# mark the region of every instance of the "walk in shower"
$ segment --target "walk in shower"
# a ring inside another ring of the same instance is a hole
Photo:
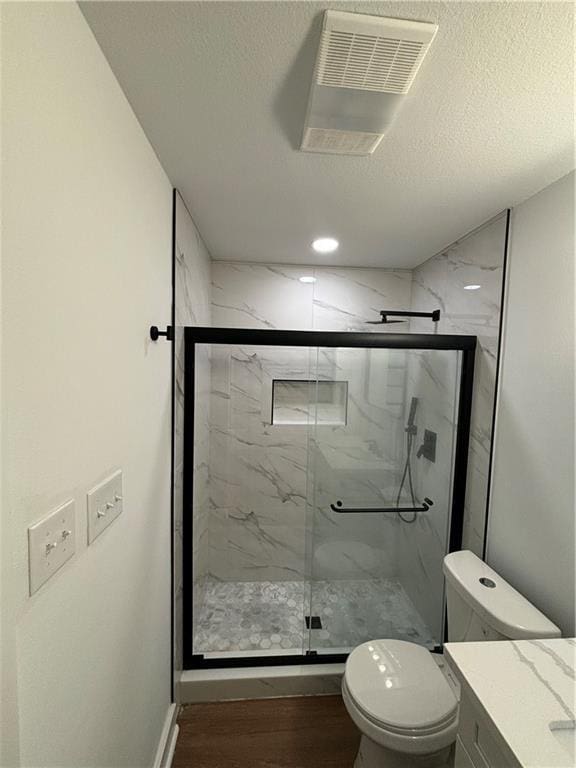
[[[378,637],[407,639],[434,650],[444,642],[443,556],[461,542],[474,359],[475,336],[189,328],[185,329],[184,540],[184,660],[187,667],[342,659],[357,644]]]

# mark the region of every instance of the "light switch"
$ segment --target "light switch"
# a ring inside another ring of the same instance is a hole
[[[121,513],[123,509],[122,471],[119,470],[87,493],[88,536],[88,544],[92,543]]]
[[[41,521],[28,528],[29,558],[29,590],[31,596],[75,553],[75,500],[71,500],[53,511]]]

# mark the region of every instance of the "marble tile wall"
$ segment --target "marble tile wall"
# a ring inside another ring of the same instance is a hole
[[[321,350],[318,361],[316,351],[304,348],[218,347],[211,349],[212,383],[210,463],[210,575],[213,579],[234,581],[266,579],[273,580],[304,578],[376,578],[391,575],[395,570],[392,541],[385,521],[377,516],[353,517],[330,512],[329,505],[340,497],[350,505],[379,505],[387,486],[396,484],[398,441],[401,433],[400,408],[394,391],[390,403],[371,401],[363,376],[368,355],[389,354],[380,350]],[[348,404],[346,425],[314,425],[314,409],[308,408],[310,424],[272,424],[272,379],[296,378],[310,381],[307,403],[312,402],[315,390],[313,379],[330,380],[335,376],[348,383]],[[315,528],[312,573],[307,569],[312,522]],[[400,355],[399,366],[386,373],[404,374],[404,360]],[[382,372],[372,361],[372,377]]]
[[[429,595],[442,593],[440,564],[445,545],[451,455],[456,359],[444,360],[440,352],[387,354],[385,361],[370,351],[331,350],[322,350],[312,359],[308,350],[219,348],[199,350],[205,365],[199,367],[198,390],[205,406],[197,426],[198,488],[195,552],[196,600],[201,600],[203,580],[207,577],[224,581],[383,578],[401,575],[413,602],[432,627],[439,613]],[[206,285],[210,272],[209,257],[190,221],[183,237],[191,243],[189,259],[181,255],[181,324],[207,323],[219,327],[385,332],[433,332],[428,320],[386,327],[366,324],[383,309],[443,310],[436,332],[479,335],[469,475],[465,514],[465,546],[481,553],[500,308],[505,222],[503,215],[414,270],[339,269],[212,262],[211,307],[206,306]],[[419,417],[439,433],[439,459],[434,472],[416,471],[417,495],[435,493],[435,513],[408,526],[393,516],[367,516],[362,520],[331,512],[328,505],[335,495],[352,504],[391,503],[405,451],[403,426],[412,393],[424,400],[439,400],[430,413],[421,405]],[[352,381],[347,424],[316,427],[271,423],[271,383],[273,378],[314,378],[317,372],[320,378]],[[316,282],[304,284],[298,280],[304,274],[315,276]],[[477,291],[462,290],[470,282],[483,286]],[[383,483],[382,462],[391,467]]]
[[[397,540],[399,569],[398,574],[412,602],[427,624],[437,643],[441,643],[444,585],[442,562],[447,549],[452,495],[456,412],[459,396],[460,353],[448,350],[416,350],[409,353],[407,384],[407,404],[414,396],[418,401],[414,421],[417,431],[413,439],[410,462],[416,501],[429,497],[434,503],[428,511],[415,514],[407,513],[397,519],[399,531]],[[425,428],[433,431],[437,434],[435,462],[417,454],[422,443]],[[405,436],[402,462],[407,459],[407,436]],[[406,484],[404,498],[409,497]]]
[[[402,443],[402,428],[406,361],[404,352],[374,349],[320,349],[318,372],[319,378],[340,378],[348,382],[348,413],[346,426],[316,426],[310,445],[309,480],[310,497],[309,520],[311,527],[307,551],[311,559],[311,575],[314,580],[383,578],[394,576],[397,571],[394,518],[390,516],[334,512],[330,506],[340,499],[344,507],[370,508],[388,506],[394,502],[394,490],[398,483],[399,453]]]
[[[177,672],[182,669],[182,520],[184,514],[182,492],[183,462],[184,392],[184,327],[192,325],[211,325],[211,265],[210,256],[193,221],[180,196],[175,194],[176,214],[175,311],[175,337],[174,341],[175,363],[174,402],[174,529],[175,550],[174,554],[175,582],[174,608],[175,660]],[[194,535],[193,550],[194,588],[194,603],[201,607],[208,557],[209,444],[210,430],[209,418],[211,365],[207,354],[200,354],[196,367],[198,401],[201,407],[197,411],[195,427]]]
[[[212,262],[212,307],[213,325],[219,327],[233,327],[314,330],[356,330],[380,332],[397,332],[407,326],[395,325],[386,328],[366,324],[366,320],[378,320],[381,308],[404,309],[410,306],[412,278],[411,270],[397,270],[290,266],[220,262]],[[303,274],[313,276],[317,282],[304,284],[298,281]]]
[[[411,308],[421,311],[441,310],[441,321],[435,325],[434,332],[448,334],[469,334],[478,336],[466,496],[464,510],[463,546],[482,556],[494,400],[506,227],[506,218],[505,213],[414,270]],[[419,516],[414,524],[402,526],[398,540],[400,577],[410,598],[431,629],[438,635],[440,629],[437,625],[443,593],[442,559],[445,549],[451,499],[453,456],[454,450],[459,362],[455,352],[430,351],[414,354],[408,367],[407,400],[414,396],[419,398],[416,422],[418,431],[414,445],[412,465],[417,496],[421,498],[426,495],[434,500],[434,508]],[[426,428],[437,432],[436,463],[415,457]],[[410,332],[431,333],[430,320],[412,319]],[[465,285],[480,285],[479,290],[464,290]]]
[[[306,425],[271,425],[271,391],[273,378],[310,378],[308,349],[257,347],[228,347],[224,345],[211,348],[212,370],[210,476],[209,576],[220,581],[291,581],[304,578],[307,453],[308,429]]]
[[[263,578],[274,580],[386,577],[396,572],[392,521],[377,516],[361,519],[330,512],[329,503],[341,496],[351,503],[377,504],[383,495],[382,461],[389,463],[391,486],[401,434],[405,381],[404,355],[378,355],[378,350],[318,350],[288,350],[212,349],[211,515],[209,572],[213,578],[235,581]],[[379,310],[408,308],[410,302],[411,272],[402,270],[310,268],[214,262],[213,267],[212,318],[214,326],[316,330],[357,330],[393,333],[398,327],[366,326],[366,320],[377,319]],[[271,423],[271,383],[274,378],[312,379],[316,377],[349,381],[347,425],[299,426]],[[304,274],[315,276],[315,284],[302,284],[298,278]]]
[[[439,308],[442,314],[440,322],[436,324],[436,333],[477,335],[478,343],[475,364],[474,389],[464,521],[463,546],[482,556],[488,484],[488,478],[497,363],[506,232],[506,214],[505,212],[418,267],[413,274],[412,308],[427,311]],[[411,323],[411,332],[430,332],[429,323],[415,318]],[[479,290],[464,290],[466,285],[480,285]]]

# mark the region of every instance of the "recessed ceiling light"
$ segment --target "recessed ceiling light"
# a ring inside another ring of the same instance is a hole
[[[470,284],[465,286],[464,285],[464,290],[477,290],[481,288],[481,285],[477,284]]]
[[[321,253],[329,253],[333,252],[338,249],[339,244],[338,240],[330,237],[323,238],[319,238],[313,241],[312,247],[316,252]]]
[[[316,278],[314,276],[304,275],[299,278],[299,281],[303,283],[314,283],[316,282]]]

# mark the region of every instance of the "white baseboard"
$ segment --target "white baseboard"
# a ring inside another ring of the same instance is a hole
[[[168,709],[154,759],[153,768],[170,768],[174,753],[178,731],[178,726],[176,722],[179,708],[175,703],[171,703]]]
[[[179,731],[179,727],[176,723],[173,729],[171,738],[167,748],[165,763],[165,768],[171,768],[172,762],[174,755],[178,735]]]

